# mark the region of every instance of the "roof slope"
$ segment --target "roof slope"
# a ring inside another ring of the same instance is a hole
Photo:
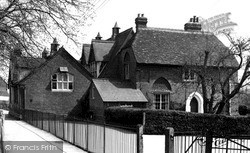
[[[16,66],[22,68],[32,69],[37,67],[41,64],[46,61],[44,58],[40,58],[28,57],[16,57],[17,61],[17,62]]]
[[[28,79],[34,74],[39,72],[39,70],[48,64],[48,62],[52,61],[54,58],[55,57],[60,55],[65,59],[71,63],[76,69],[88,79],[90,80],[92,77],[92,76],[83,66],[62,47],[57,51],[57,52],[50,57],[47,61],[42,64],[37,68],[32,71],[24,78],[18,82],[16,83],[21,83]]]
[[[82,49],[82,55],[80,60],[81,62],[81,64],[86,65],[84,64],[88,64],[90,51],[90,44],[83,44]]]
[[[114,41],[100,40],[92,40],[92,47],[94,48],[92,48],[94,52],[95,60],[96,61],[107,61],[108,59],[103,57],[107,56],[114,43]]]
[[[147,100],[143,94],[139,89],[134,89],[132,88],[132,84],[128,82],[124,82],[106,79],[93,79],[93,82],[101,97],[104,102],[147,102]]]
[[[133,49],[136,59],[138,63],[158,64],[182,65],[187,63],[192,64],[199,65],[203,64],[204,60],[205,51],[209,51],[211,56],[209,61],[208,66],[215,66],[217,63],[219,58],[228,54],[228,50],[220,40],[216,36],[211,33],[204,32],[198,31],[189,31],[168,29],[152,28],[140,28],[136,35],[131,47]],[[238,65],[236,60],[232,55],[227,60],[225,65],[234,67]]]
[[[99,78],[106,77],[112,78],[113,76],[115,77],[116,75],[114,74],[119,72],[117,71],[116,71],[118,67],[118,58],[117,60],[116,56],[122,49],[127,43],[127,41],[128,41],[133,37],[134,33],[132,28],[130,28],[118,34],[115,39],[115,42],[109,53],[105,58],[108,58],[108,62],[109,61],[104,67],[101,72],[99,76]]]

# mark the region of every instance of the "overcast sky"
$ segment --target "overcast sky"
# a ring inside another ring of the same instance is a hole
[[[239,25],[234,30],[241,35],[250,34],[250,20],[249,16],[250,12],[249,6],[250,2],[249,0],[195,0],[107,0],[105,5],[100,9],[96,13],[96,17],[92,23],[92,26],[86,29],[87,33],[87,36],[83,43],[90,43],[91,39],[95,37],[99,31],[104,39],[109,38],[111,35],[112,28],[117,20],[121,32],[126,29],[131,27],[135,27],[134,21],[138,13],[142,13],[146,17],[148,18],[148,26],[151,27],[172,28],[175,29],[183,29],[185,23],[194,15],[202,17],[206,19],[223,13],[231,13],[230,19]]]
[[[155,27],[177,29],[184,29],[184,24],[188,22],[190,18],[194,16],[194,15],[199,16],[205,19],[224,13],[230,12],[231,14],[230,18],[232,22],[237,23],[238,26],[234,27],[236,35],[246,37],[250,36],[250,20],[249,16],[250,12],[249,6],[250,2],[249,0],[195,0],[105,0],[102,1],[105,2],[105,5],[97,10],[95,19],[91,22],[92,25],[84,29],[86,34],[86,38],[81,42],[86,43],[91,43],[91,39],[95,38],[95,37],[99,31],[104,40],[105,39],[109,38],[112,32],[112,28],[116,21],[121,29],[119,30],[121,31],[125,30],[131,27],[135,28],[135,19],[138,13],[144,14],[144,16],[148,18],[148,27]],[[79,56],[79,53],[76,57]]]

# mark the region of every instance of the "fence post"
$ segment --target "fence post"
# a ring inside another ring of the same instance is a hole
[[[137,153],[143,153],[143,125],[139,124],[138,126],[137,124]]]
[[[174,129],[170,127],[168,128],[167,129],[165,135],[165,153],[174,153]]]
[[[206,134],[206,144],[205,153],[212,153],[212,146],[213,138],[211,130],[210,132],[209,130]]]

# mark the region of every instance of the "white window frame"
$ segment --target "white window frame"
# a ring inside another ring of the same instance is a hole
[[[183,81],[189,82],[192,81],[196,81],[197,79],[197,77],[195,73],[193,72],[191,71],[193,70],[187,69],[186,68],[183,72]],[[187,73],[188,76],[186,76]],[[192,75],[191,74],[193,74],[193,78]]]
[[[154,103],[154,108],[160,110],[169,110],[170,97],[170,93],[168,92],[166,93],[154,93],[154,98],[153,105]],[[160,102],[156,101],[156,96],[159,95],[160,97],[159,101]],[[165,96],[165,102],[163,102],[163,96]],[[165,104],[165,108],[163,108],[163,104]],[[159,108],[158,109],[157,104],[159,104]]]
[[[52,75],[51,78],[51,89],[54,93],[54,91],[59,92],[72,92],[74,89],[74,76],[72,74],[66,73],[56,73]],[[65,80],[63,79],[63,75],[66,75],[67,76],[67,80]],[[61,84],[62,89],[59,89],[59,84]],[[52,88],[55,87],[52,85],[56,84],[56,89]],[[62,79],[60,80],[59,81],[59,77],[60,75]],[[55,75],[56,75],[56,79],[52,77]],[[72,87],[72,89],[70,89],[70,88],[70,83]],[[71,80],[70,78],[71,76]]]

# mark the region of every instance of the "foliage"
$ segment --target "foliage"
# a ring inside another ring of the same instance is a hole
[[[194,113],[179,111],[164,111],[144,109],[126,108],[108,108],[105,112],[105,119],[106,123],[112,123],[128,125],[133,126],[131,125],[143,124],[143,112],[145,112],[145,122],[144,133],[149,134],[164,134],[164,133],[168,127],[174,127],[175,132],[194,133],[206,134],[207,131],[212,131],[214,135],[220,136],[224,136],[230,134],[238,134],[242,135],[249,134],[250,128],[249,126],[250,122],[250,117],[232,117],[223,115]]]
[[[38,56],[44,48],[44,43],[48,44],[52,42],[52,37],[59,36],[77,43],[77,38],[82,32],[88,18],[92,17],[94,4],[91,0],[23,0],[2,0],[0,6],[0,48],[1,66],[8,66],[8,62],[11,52],[16,48],[24,50],[28,56]]]
[[[214,48],[207,48],[200,56],[200,62],[203,63],[201,66],[195,66],[191,63],[187,61],[187,65],[183,66],[189,69],[198,76],[198,85],[201,89],[204,102],[204,112],[207,113],[217,114],[221,114],[225,108],[229,103],[240,91],[246,84],[245,83],[249,78],[250,74],[248,70],[250,66],[250,58],[245,56],[249,53],[250,45],[250,39],[245,39],[241,38],[234,40],[229,34],[225,34],[230,42],[230,48],[220,47],[215,45]],[[214,59],[213,55],[217,54],[218,59]],[[239,72],[242,72],[242,75],[239,75]],[[237,59],[237,65],[235,62]]]

